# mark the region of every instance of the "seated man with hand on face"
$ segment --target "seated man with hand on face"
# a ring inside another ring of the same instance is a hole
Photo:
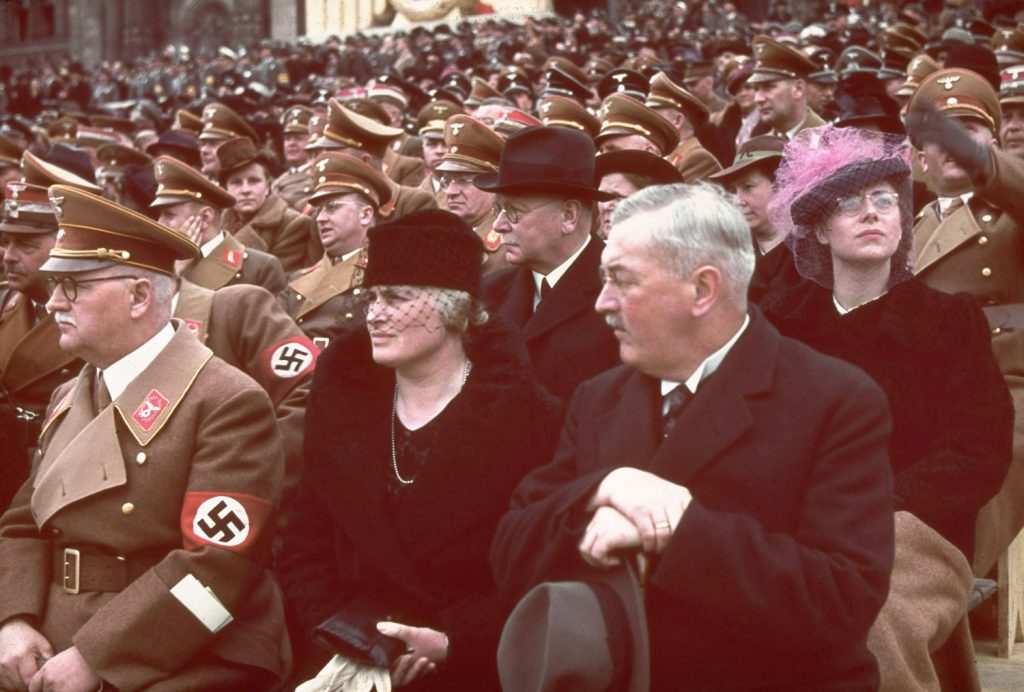
[[[525,477],[497,531],[490,558],[500,587],[519,594],[537,583],[598,576],[638,554],[644,556],[645,608],[650,647],[650,689],[843,690],[878,688],[878,668],[866,645],[867,634],[885,599],[893,557],[892,484],[887,449],[890,418],[884,393],[862,371],[781,336],[745,297],[755,262],[747,223],[723,191],[706,184],[648,187],[619,204],[601,261],[604,285],[595,305],[615,331],[624,365],[582,383],[573,398],[554,460]]]

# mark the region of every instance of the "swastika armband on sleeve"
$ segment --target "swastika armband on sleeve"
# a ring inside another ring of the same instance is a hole
[[[253,376],[266,391],[275,404],[305,378],[310,376],[315,366],[319,349],[308,337],[301,335],[283,340],[265,349],[261,354],[255,368],[250,372]]]
[[[184,547],[190,551],[210,545],[252,556],[256,553],[265,551],[270,542],[269,537],[272,533],[275,510],[274,504],[258,497],[240,493],[188,492],[185,497],[181,515],[181,527]]]

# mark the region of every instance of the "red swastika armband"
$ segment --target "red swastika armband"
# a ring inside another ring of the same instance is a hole
[[[185,497],[181,515],[181,527],[184,548],[193,550],[210,545],[252,556],[257,551],[261,552],[269,547],[268,533],[272,534],[273,523],[276,509],[274,504],[258,497],[241,493],[189,492]]]

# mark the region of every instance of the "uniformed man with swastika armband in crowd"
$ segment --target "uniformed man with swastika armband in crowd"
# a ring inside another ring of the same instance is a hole
[[[43,270],[50,273],[48,306],[59,326],[61,347],[87,363],[79,375],[56,390],[47,413],[32,474],[0,521],[0,688],[92,691],[112,686],[117,689],[277,689],[291,664],[280,594],[268,567],[283,466],[280,438],[268,396],[251,378],[212,355],[181,322],[171,320],[174,261],[196,257],[198,246],[179,233],[95,195],[56,184],[48,191],[60,219],[57,241]]]

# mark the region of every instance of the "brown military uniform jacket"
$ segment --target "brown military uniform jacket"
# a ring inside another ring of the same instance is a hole
[[[35,317],[33,303],[25,294],[7,288],[7,284],[0,284],[0,294],[4,295],[0,308],[0,404],[24,409],[31,414],[42,415],[56,386],[72,378],[82,367],[81,361],[61,350],[59,346],[60,334],[52,314],[47,314],[33,324]]]
[[[433,196],[438,209],[447,209],[447,198],[444,189],[439,186],[436,191],[432,182],[432,175],[429,174],[425,176],[423,181],[417,188]]]
[[[914,231],[916,261],[914,267],[916,275],[930,287],[950,293],[966,292],[975,296],[986,312],[998,311],[998,306],[1024,305],[1024,160],[996,150],[993,154],[994,173],[985,185],[978,187],[967,205],[940,220],[938,201],[928,203],[917,216]],[[999,315],[989,314],[993,331],[993,350],[1014,399],[1015,416],[1013,465],[999,494],[983,508],[978,520],[974,565],[976,574],[984,575],[1024,524],[1024,328],[1000,325]]]
[[[284,494],[288,496],[299,480],[303,451],[303,435],[306,405],[318,350],[268,292],[257,287],[242,284],[212,291],[183,280],[177,296],[174,317],[179,319],[219,358],[243,371],[261,385],[271,398],[282,439],[286,463]]]
[[[798,133],[805,129],[823,126],[827,124],[823,119],[812,110],[808,108],[804,120],[799,126],[795,133]],[[778,132],[766,123],[760,121],[752,130],[751,137],[762,135],[773,135],[788,140],[789,136],[788,132]]]
[[[261,286],[274,295],[281,291],[286,285],[284,272],[279,260],[269,253],[248,249],[229,233],[225,233],[223,240],[210,254],[195,261],[181,275],[192,283],[214,290],[230,285],[239,284],[249,284]]]
[[[293,271],[313,261],[307,255],[319,240],[314,219],[291,208],[283,198],[270,193],[264,204],[248,222],[243,222],[233,208],[224,210],[222,218],[222,227],[233,234],[236,239],[247,247],[270,253],[279,259],[285,272]]]
[[[300,212],[304,209],[306,201],[313,191],[313,185],[309,170],[311,164],[307,163],[294,170],[286,171],[273,181],[271,188],[273,193],[283,198],[293,208]]]
[[[183,690],[216,683],[216,673],[204,674],[226,661],[265,670],[272,678],[284,679],[291,662],[280,593],[268,567],[283,466],[279,438],[268,396],[253,380],[219,360],[178,324],[172,341],[112,404],[97,412],[94,401],[95,370],[91,365],[57,391],[42,434],[40,461],[0,521],[0,621],[18,616],[30,619],[58,652],[74,645],[100,677],[122,690],[146,688],[173,677]],[[234,619],[222,627],[224,611]]]
[[[688,138],[678,145],[674,151],[665,158],[680,171],[685,183],[694,183],[722,170],[721,166],[716,157],[701,145],[698,139],[694,136]]]
[[[364,327],[367,302],[366,293],[361,287],[365,256],[365,252],[360,252],[347,259],[334,264],[326,254],[314,265],[292,275],[288,288],[277,297],[285,310],[321,351],[336,337],[349,330]]]
[[[414,187],[401,186],[396,183],[389,181],[392,192],[392,199],[379,210],[379,215],[385,220],[392,220],[401,217],[418,210],[438,208],[433,194],[424,190]]]
[[[382,168],[386,176],[400,185],[404,186],[415,187],[422,183],[426,175],[425,165],[423,159],[401,155],[388,147],[383,157]]]

